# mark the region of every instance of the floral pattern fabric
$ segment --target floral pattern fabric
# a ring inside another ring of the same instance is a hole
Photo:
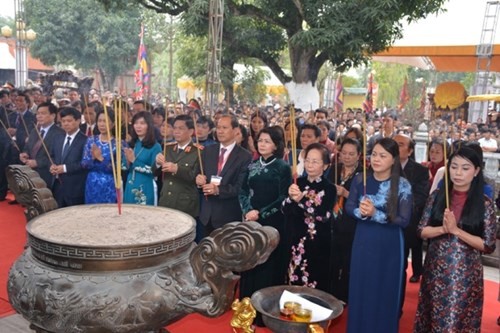
[[[414,333],[443,332],[480,332],[483,303],[483,269],[481,261],[481,252],[473,248],[453,235],[447,234],[429,240],[429,245],[425,260],[414,328]],[[483,234],[481,237],[484,241],[486,252],[491,253],[495,250],[496,230],[496,217],[492,201],[485,196],[485,210]],[[434,191],[428,200],[423,215],[418,227],[419,235],[423,228],[429,225],[431,218],[431,211],[438,191]],[[457,222],[460,228],[460,221]]]
[[[274,228],[279,232],[280,238],[279,244],[265,263],[259,265],[252,269],[241,273],[240,286],[240,298],[249,297],[256,291],[263,288],[278,285],[282,285],[285,279],[287,250],[285,241],[286,237],[286,232],[284,218],[280,208],[282,203],[288,192],[288,188],[291,183],[291,169],[289,165],[280,158],[272,156],[267,159],[259,158],[249,164],[242,186],[239,196],[239,201],[244,215],[251,210],[259,210],[259,216],[258,223],[264,226],[270,226]]]
[[[112,150],[110,150],[110,146],[108,142],[102,142],[99,138],[99,136],[94,136],[89,138],[85,146],[82,161],[82,166],[89,170],[86,182],[85,191],[85,204],[104,203],[116,203],[117,201],[116,191],[112,168],[111,158],[112,154],[116,164],[116,142],[114,138],[112,139],[111,144]],[[101,162],[92,158],[92,145],[96,145],[102,152],[103,161]],[[122,147],[128,147],[124,141],[122,143]],[[124,156],[123,151],[121,156]]]
[[[135,161],[130,166],[124,193],[124,203],[138,204],[143,205],[157,205],[157,193],[156,184],[154,180],[153,168],[155,167],[156,154],[161,153],[161,147],[157,142],[150,148],[144,147],[139,139],[134,148]]]
[[[288,197],[283,202],[282,209],[285,215],[289,237],[289,259],[287,279],[287,283],[295,285],[301,285],[330,292],[330,282],[331,278],[325,266],[330,260],[331,252],[331,245],[332,209],[336,199],[336,189],[329,181],[323,178],[319,178],[311,182],[305,177],[297,179],[297,184],[304,193],[304,197],[297,203]]]

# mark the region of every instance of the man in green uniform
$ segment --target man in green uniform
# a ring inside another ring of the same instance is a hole
[[[199,171],[198,147],[192,141],[192,137],[195,129],[193,119],[186,115],[179,115],[174,119],[173,134],[175,141],[168,145],[165,150],[165,154],[158,154],[155,161],[162,172],[163,184],[159,200],[159,206],[176,209],[184,212],[196,218],[199,213],[199,193],[195,181],[196,176]]]

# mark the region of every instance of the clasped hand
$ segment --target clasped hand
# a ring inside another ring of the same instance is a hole
[[[360,214],[364,217],[369,217],[373,216],[375,212],[375,208],[371,200],[365,197],[365,198],[362,199],[359,206]]]
[[[302,192],[298,186],[299,185],[293,184],[289,187],[288,193],[290,198],[294,201],[298,203],[304,196],[304,192]]]
[[[62,165],[51,165],[49,170],[52,175],[58,175],[64,173],[64,166]]]
[[[94,144],[92,144],[91,150],[92,158],[94,159],[102,162],[103,160],[102,152],[101,149]]]
[[[134,150],[131,148],[124,148],[124,152],[127,160],[129,163],[133,163],[135,161],[135,157]]]
[[[349,193],[344,187],[339,185],[334,185],[336,186],[337,196],[340,197],[340,196],[345,197],[347,198]]]
[[[178,169],[178,165],[176,163],[168,162],[165,160],[165,156],[163,154],[159,153],[156,157],[156,164],[161,167],[161,170],[162,172],[177,173]]]
[[[456,234],[459,230],[454,213],[447,208],[446,208],[444,212],[443,219],[443,228],[446,233]]]
[[[258,221],[259,217],[259,211],[255,209],[253,210],[251,210],[245,214],[245,220],[248,221]]]

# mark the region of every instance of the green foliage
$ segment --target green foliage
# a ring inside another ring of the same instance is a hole
[[[177,80],[181,75],[182,71],[175,67],[176,58],[179,48],[179,44],[178,40],[182,40],[179,30],[179,20],[169,15],[160,13],[147,9],[142,9],[141,14],[144,25],[145,33],[145,37],[144,42],[148,50],[148,55],[150,59],[152,72],[151,83],[152,92],[155,92],[168,95],[174,95]],[[170,60],[174,63],[170,66]],[[172,73],[169,72],[172,66]],[[172,48],[169,47],[172,42]],[[171,78],[171,87],[170,83]]]
[[[374,79],[378,84],[378,90],[377,107],[381,108],[385,106],[389,108],[394,108],[398,107],[400,94],[405,79],[408,75],[408,66],[404,65],[390,64],[391,63],[373,62],[372,67],[375,72]]]
[[[249,56],[258,58],[268,65],[283,83],[291,79],[279,65],[279,53],[288,46],[291,58],[292,75],[296,82],[316,81],[320,68],[328,59],[336,70],[341,71],[367,62],[372,54],[384,50],[397,38],[401,37],[403,20],[412,21],[423,18],[428,14],[438,12],[446,0],[410,0],[406,1],[384,0],[334,0],[260,0],[252,1],[230,0],[225,2],[224,33],[224,49],[241,57]],[[134,1],[160,12],[177,13],[184,10],[183,21],[187,32],[195,34],[207,34],[209,1],[203,0],[180,1],[176,0],[136,0]],[[308,66],[308,70],[303,70],[304,66]],[[100,0],[105,3],[111,0]]]
[[[185,75],[194,79],[201,80],[203,79],[206,73],[207,59],[207,55],[206,51],[207,41],[206,37],[184,36],[182,39],[178,40],[178,51],[175,65],[177,70]]]
[[[355,77],[349,76],[343,76],[342,79],[342,83],[345,88],[354,87],[358,87],[359,85],[359,79]]]
[[[448,72],[437,72],[435,74],[436,86],[444,82],[455,81],[459,82],[465,87],[466,91],[469,91],[471,86],[474,84],[475,77],[475,73]]]
[[[269,77],[267,73],[263,70],[258,67],[250,66],[246,66],[246,70],[243,74],[239,84],[236,89],[235,93],[237,98],[240,102],[247,102],[251,103],[258,104],[266,97],[266,87],[264,83]]]
[[[104,72],[108,81],[113,82],[116,76],[134,68],[136,62],[137,50],[139,43],[140,20],[139,9],[137,5],[126,5],[121,9],[111,8],[112,12],[106,12],[102,4],[95,0],[64,1],[56,0],[25,0],[25,8],[28,25],[38,33],[37,38],[30,47],[33,55],[49,65],[71,65],[78,69],[90,71],[96,69]]]
[[[14,23],[14,19],[10,17],[2,16],[0,14],[0,28],[7,25],[8,26],[14,31],[15,27]]]

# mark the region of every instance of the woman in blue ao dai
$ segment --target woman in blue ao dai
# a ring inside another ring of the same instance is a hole
[[[154,180],[154,170],[156,167],[155,160],[157,154],[161,153],[161,147],[156,141],[154,131],[153,119],[151,113],[145,111],[141,111],[132,117],[132,126],[130,148],[125,149],[125,154],[129,168],[126,187],[124,193],[124,203],[140,204],[145,205],[157,205],[157,191],[156,184]]]
[[[114,137],[114,112],[111,110],[107,110],[108,118],[108,123],[111,133],[108,133],[106,122],[106,112],[100,111],[97,116],[97,128],[101,134],[89,137],[84,149],[82,161],[82,166],[90,171],[86,180],[85,193],[85,204],[104,203],[117,203],[116,191],[112,165],[112,155],[116,163],[116,140]],[[124,141],[122,147],[127,146]]]
[[[411,186],[407,180],[401,176],[401,169],[398,144],[390,138],[383,138],[376,143],[372,151],[371,160],[372,171],[367,175],[365,187],[362,174],[358,174],[352,182],[346,206],[346,212],[356,219],[357,224],[352,247],[348,302],[349,306],[347,329],[348,333],[382,332],[387,333],[398,333],[404,264],[404,244],[403,229],[409,224],[412,211],[412,197]]]

